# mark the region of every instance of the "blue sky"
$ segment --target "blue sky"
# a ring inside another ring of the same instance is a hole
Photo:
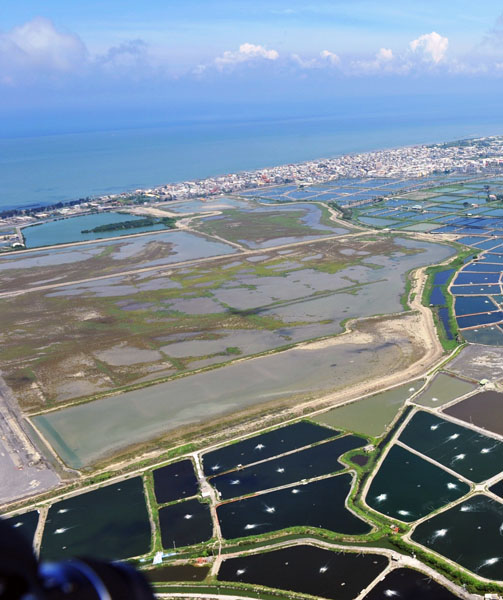
[[[503,75],[503,4],[492,0],[477,2],[465,0],[383,0],[378,3],[367,0],[182,0],[84,0],[2,0],[0,11],[0,111],[19,111],[89,109],[101,110],[163,104],[168,106],[235,104],[260,105],[287,102],[293,105],[320,100],[326,101],[375,94],[404,95],[414,93],[453,95],[464,90],[501,94]]]

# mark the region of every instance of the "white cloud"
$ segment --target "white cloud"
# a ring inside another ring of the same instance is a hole
[[[57,30],[51,20],[41,17],[36,18],[5,33],[0,33],[0,68],[2,76],[13,77],[21,70],[40,69],[58,72],[68,72],[81,65],[87,60],[87,50],[83,42],[77,35]]]
[[[265,46],[248,43],[240,44],[238,51],[225,51],[222,56],[216,58],[214,62],[217,66],[221,68],[228,65],[233,65],[260,59],[274,61],[279,58],[279,53],[273,49],[269,50],[264,47]]]
[[[334,65],[338,64],[340,63],[340,59],[338,55],[332,52],[327,50],[323,50],[320,54],[321,58],[325,59],[325,60]]]
[[[376,56],[376,60],[380,62],[388,62],[392,60],[394,58],[392,50],[387,48],[381,48],[377,54]]]
[[[432,33],[422,35],[418,38],[410,42],[410,49],[415,53],[421,53],[425,59],[430,60],[437,64],[444,59],[448,46],[448,38],[442,36],[435,32],[430,32]]]

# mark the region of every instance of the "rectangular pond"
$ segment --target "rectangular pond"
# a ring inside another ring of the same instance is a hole
[[[499,307],[487,296],[470,296],[466,297],[456,297],[454,308],[457,317],[461,316],[481,313],[485,313],[498,310]]]
[[[39,520],[39,511],[34,510],[23,514],[8,518],[4,518],[3,520],[20,534],[28,541],[30,545],[33,545],[35,535]]]
[[[96,559],[109,560],[119,560],[141,555],[150,551],[151,537],[150,522],[146,506],[142,478],[136,477],[131,479],[110,485],[57,502],[50,507],[44,529],[40,554],[44,560],[59,560],[76,556],[91,556]]]
[[[423,411],[419,411],[412,418],[402,433],[399,438],[403,443],[435,460],[470,480],[477,483],[493,477],[502,470],[503,458],[503,443],[472,430],[455,424]]]
[[[468,569],[479,576],[496,580],[503,580],[503,559],[501,555],[502,541],[503,505],[484,495],[478,494],[420,524],[412,534],[412,539]]]
[[[345,436],[340,438],[274,459],[211,478],[210,483],[217,489],[220,498],[225,499],[247,495],[259,491],[290,484],[302,480],[338,472],[346,467],[339,461],[340,456],[351,450],[364,446],[367,441],[363,438],[352,436]]]
[[[198,493],[198,483],[191,460],[185,460],[168,465],[153,470],[154,488],[157,503],[161,504],[193,496]]]
[[[371,508],[392,518],[407,522],[411,522],[419,519],[468,493],[470,489],[469,485],[454,477],[449,473],[412,453],[398,445],[394,445],[389,451],[371,483],[366,498],[366,502]]]
[[[317,597],[338,600],[352,600],[382,572],[388,564],[388,559],[382,555],[367,553],[352,553],[334,552],[308,545],[300,545],[288,548],[224,560],[218,572],[218,581],[239,582],[302,593]]]
[[[407,399],[422,386],[424,380],[416,380],[377,394],[360,399],[316,416],[313,420],[322,425],[337,427],[375,437],[381,436],[387,426],[391,423]]]
[[[159,519],[163,549],[176,549],[177,547],[188,546],[204,542],[212,538],[213,526],[209,504],[201,502],[196,499],[191,499],[166,506],[159,509]]]
[[[444,409],[445,414],[449,415],[466,422],[503,436],[503,394],[495,391],[483,391]]]
[[[223,537],[227,539],[232,539],[261,534],[292,527],[305,526],[324,529],[345,535],[358,535],[367,533],[372,529],[369,525],[347,509],[345,503],[351,487],[352,477],[349,473],[246,498],[242,500],[228,502],[219,506],[217,512]]]
[[[428,387],[413,399],[414,403],[425,406],[434,407],[443,405],[476,389],[477,385],[473,383],[458,378],[443,372],[438,372],[427,386]]]
[[[340,432],[313,424],[306,421],[296,423],[275,429],[271,431],[239,441],[219,449],[204,454],[202,458],[203,468],[206,475],[213,475],[234,469],[239,465],[245,465],[259,461],[328,439],[339,434]]]
[[[369,593],[365,595],[364,600],[384,600],[395,597],[400,599],[409,600],[459,600],[459,597],[453,594],[444,587],[439,584],[429,576],[412,569],[402,568],[398,568],[393,570],[374,586]]]

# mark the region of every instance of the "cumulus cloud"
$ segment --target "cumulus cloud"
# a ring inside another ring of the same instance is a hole
[[[430,32],[432,33],[422,35],[418,38],[410,42],[409,46],[412,52],[420,54],[427,60],[431,61],[437,64],[444,59],[448,46],[448,38],[442,36],[436,32]]]
[[[392,50],[387,48],[381,48],[377,54],[376,56],[376,60],[380,62],[388,62],[392,60],[394,58]]]
[[[331,64],[336,65],[340,63],[340,59],[338,55],[328,50],[322,50],[320,54],[321,58],[326,60],[327,61]]]
[[[50,20],[42,17],[37,17],[32,20],[9,31],[0,34],[0,71],[3,77],[13,78],[22,70],[38,70],[58,72],[68,72],[82,65],[87,59],[87,49],[81,39],[75,34],[58,30]]]
[[[214,62],[220,68],[230,65],[235,65],[241,63],[258,60],[276,61],[279,57],[279,53],[273,49],[269,50],[264,47],[265,46],[248,43],[240,44],[238,51],[225,51],[222,56],[217,57]]]

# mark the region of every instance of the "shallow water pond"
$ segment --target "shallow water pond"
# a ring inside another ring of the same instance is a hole
[[[503,436],[503,394],[495,391],[483,391],[468,398],[449,407],[444,410],[445,414],[449,415],[466,422],[488,430]]]
[[[501,555],[502,539],[503,505],[484,495],[479,494],[420,524],[414,531],[412,535],[413,540],[456,562],[462,566],[483,577],[498,580],[503,580],[503,559]]]
[[[361,590],[371,583],[388,564],[388,558],[377,554],[362,554],[335,552],[307,545],[302,545],[279,550],[248,556],[224,560],[218,574],[218,580],[247,583],[308,594],[313,596],[338,600],[353,600]]]
[[[334,473],[345,468],[343,464],[339,462],[339,457],[349,451],[365,445],[366,439],[354,436],[346,436],[294,453],[215,477],[210,480],[212,484],[218,491],[221,498],[226,499],[238,496],[242,496],[262,490],[273,488],[326,474]]]
[[[413,399],[414,403],[432,407],[443,405],[476,389],[477,385],[442,372],[438,372],[430,382],[426,389]]]
[[[395,445],[390,450],[372,481],[366,497],[367,504],[375,510],[394,518],[409,522],[414,521],[447,504],[461,497],[469,491],[469,486],[465,483],[438,467],[399,446]]]
[[[466,428],[440,418],[427,412],[419,411],[412,418],[400,436],[402,442],[444,465],[470,480],[476,482],[481,482],[497,474],[502,470],[503,458],[503,443]]]
[[[297,526],[307,526],[324,529],[343,534],[354,535],[369,533],[371,526],[352,513],[345,506],[345,501],[349,493],[352,480],[350,473],[333,477],[250,497],[242,500],[228,502],[219,506],[217,510],[223,537],[231,539],[255,535]]]
[[[131,479],[72,497],[54,504],[50,507],[42,538],[41,557],[47,560],[57,560],[77,556],[91,556],[98,559],[111,560],[123,559],[144,554],[150,550],[151,535],[150,524],[145,501],[142,478],[136,477]]]

